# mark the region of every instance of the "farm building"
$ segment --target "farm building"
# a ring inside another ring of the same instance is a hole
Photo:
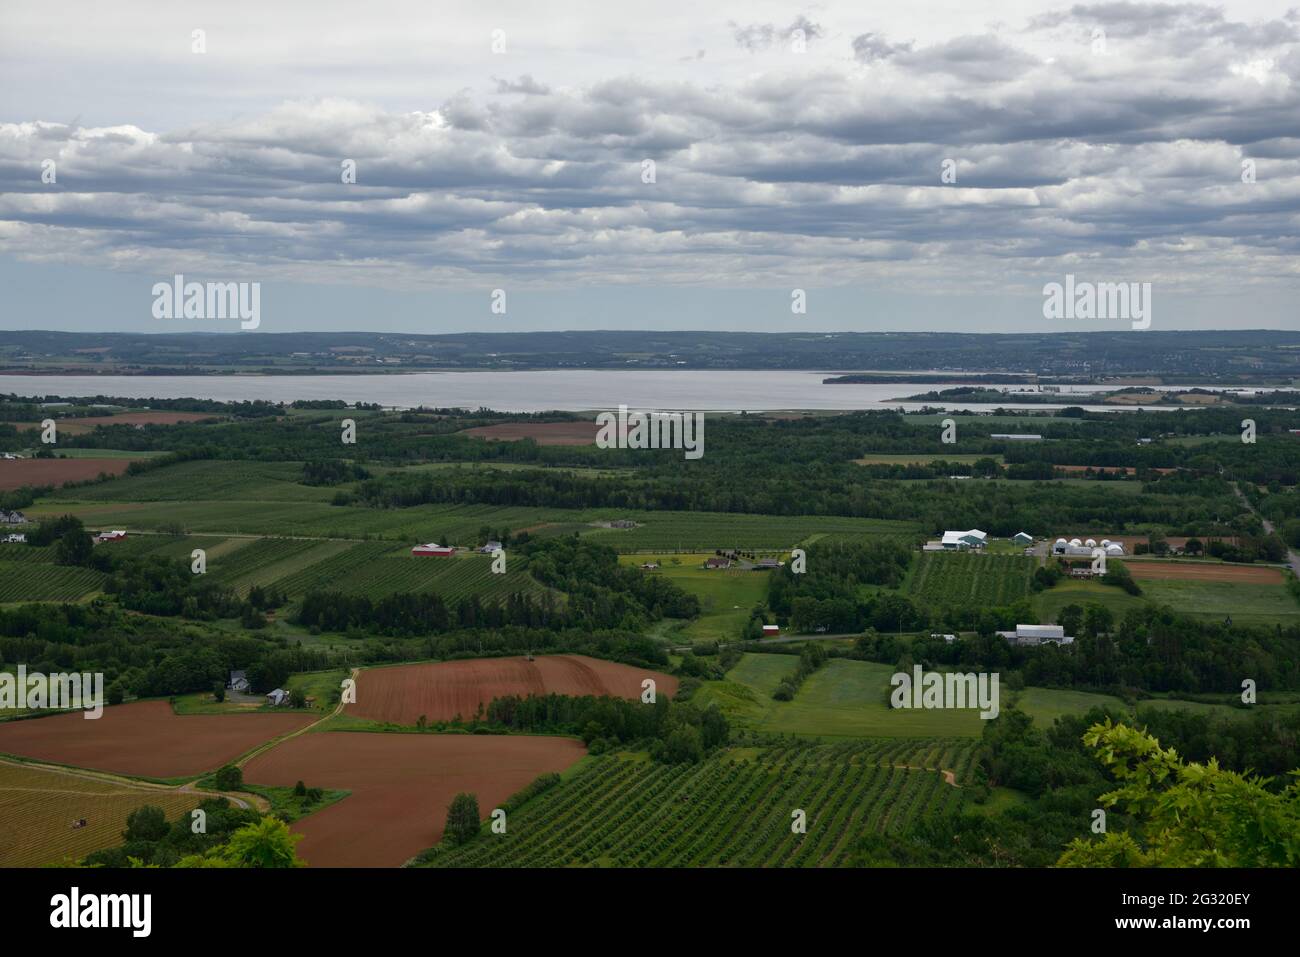
[[[1108,556],[1122,556],[1124,552],[1123,543],[1104,539],[1099,542],[1091,537],[1085,541],[1075,538],[1068,541],[1063,538],[1058,538],[1052,546],[1052,555],[1067,558],[1092,558],[1094,548],[1103,548]]]
[[[113,531],[102,532],[96,536],[96,541],[103,542],[109,542],[123,540],[128,536],[126,530],[111,530]]]
[[[426,543],[411,548],[411,555],[422,556],[447,557],[454,555],[455,551],[455,547],[441,545],[437,543]]]
[[[289,693],[282,689],[278,688],[267,694],[268,702],[273,706],[281,706],[287,703],[289,698]]]
[[[709,569],[725,569],[731,567],[731,560],[723,557],[709,557],[704,563],[704,568]]]
[[[953,550],[960,550],[985,547],[987,539],[987,533],[977,529],[962,531],[945,531],[942,538],[941,543],[944,549]]]
[[[624,519],[611,521],[609,524],[609,528],[628,529],[637,527],[637,523],[635,521]]]
[[[779,626],[774,624],[766,624],[762,626],[763,637],[775,637],[779,636],[780,632]]]
[[[1012,541],[1017,544],[1024,545],[1029,545],[1033,543],[1033,537],[1024,532],[1019,532],[1012,537]]]
[[[991,434],[990,439],[995,440],[1014,441],[1031,442],[1042,441],[1042,435],[1038,434],[1030,434],[1015,433],[1011,434]]]
[[[502,543],[498,541],[488,541],[476,551],[482,554],[491,554],[499,549],[503,549]]]
[[[754,570],[767,570],[776,569],[782,567],[784,563],[774,558],[763,558],[753,565]]]
[[[644,562],[639,567],[645,570],[656,570],[660,567],[658,562]]]
[[[1014,631],[998,631],[998,635],[1017,645],[1036,645],[1046,642],[1062,644],[1069,644],[1075,641],[1073,637],[1064,635],[1064,626],[1053,625],[1017,624]]]
[[[26,535],[21,533],[12,533],[4,536],[4,542],[12,544],[20,544],[26,542]]]

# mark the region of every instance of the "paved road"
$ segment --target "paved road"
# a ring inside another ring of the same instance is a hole
[[[1238,485],[1234,483],[1233,487],[1235,492],[1249,510],[1259,517],[1266,534],[1273,534],[1275,530],[1274,525],[1255,509]],[[1295,575],[1300,579],[1300,556],[1288,546],[1287,551],[1288,564]]]

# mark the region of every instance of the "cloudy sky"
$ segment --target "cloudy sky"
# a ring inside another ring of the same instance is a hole
[[[4,0],[0,23],[0,328],[234,331],[237,323],[154,320],[151,285],[181,272],[191,280],[261,282],[263,332],[314,329],[474,330],[608,328],[1031,331],[1127,328],[1128,322],[1044,319],[1042,286],[1073,273],[1080,281],[1152,283],[1154,328],[1300,327],[1300,8],[1266,0],[1210,5],[927,0],[905,4],[732,2],[334,2],[107,3]],[[807,314],[790,312],[794,288],[807,290]],[[507,291],[506,315],[489,311],[495,288]],[[343,183],[344,162],[355,163],[355,183]]]

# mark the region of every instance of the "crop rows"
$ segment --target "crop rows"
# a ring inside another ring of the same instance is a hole
[[[392,542],[363,542],[350,546],[344,550],[277,579],[270,584],[292,597],[314,590],[327,590],[342,589],[355,579],[356,574],[367,568],[381,556],[392,551]]]
[[[910,590],[913,595],[933,604],[992,606],[1006,605],[1028,595],[1035,562],[1030,556],[997,556],[967,552],[958,554],[922,553]]]
[[[580,865],[656,867],[705,866],[783,867],[832,866],[846,864],[858,840],[869,831],[894,830],[912,820],[954,809],[961,800],[959,790],[947,784],[937,770],[922,770],[918,759],[954,756],[970,747],[938,740],[820,745],[803,742],[725,751],[695,765],[665,765],[627,754],[598,756],[571,778],[511,813],[506,835],[486,833],[465,847],[443,851],[434,861],[438,867],[554,867]],[[798,809],[806,813],[806,833],[792,832],[792,812]]]
[[[498,575],[491,572],[492,560],[488,555],[452,558],[422,557],[378,558],[357,569],[346,581],[339,583],[340,590],[375,598],[402,592],[436,592],[445,599],[453,599],[473,594],[484,600],[500,598],[515,592],[539,591],[542,587],[527,575],[523,561],[518,558],[508,559],[507,573]]]
[[[90,777],[76,776],[0,762],[0,867],[35,867],[79,859],[90,852],[118,844],[129,813],[146,804],[162,807],[169,819],[196,806],[201,798],[193,793],[131,787]],[[85,818],[85,827],[73,828],[72,822]]]
[[[911,523],[833,516],[783,516],[734,513],[672,512],[629,513],[625,516],[644,524],[634,529],[599,529],[592,532],[602,544],[607,544],[621,551],[650,551],[665,552],[738,547],[744,548],[787,549],[807,540],[830,535],[841,541],[862,541],[866,536],[909,535],[916,530]]]
[[[55,559],[55,549],[54,545],[39,547],[16,543],[0,544],[0,563],[53,563]]]
[[[77,567],[25,562],[12,562],[0,561],[0,602],[41,601],[76,601],[101,587],[106,577],[96,570]]]
[[[222,557],[210,565],[208,572],[214,579],[224,584],[235,586],[256,583],[258,573],[292,557],[300,555],[320,546],[321,542],[314,540],[267,538],[253,541]]]
[[[298,485],[302,466],[291,462],[210,461],[204,460],[181,463],[98,485],[81,487],[56,492],[51,500],[122,502],[181,501],[239,501],[262,502],[274,500],[328,501],[333,494],[332,490]]]

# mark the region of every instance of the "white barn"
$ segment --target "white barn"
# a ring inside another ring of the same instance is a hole
[[[977,529],[961,531],[948,530],[944,532],[941,542],[943,548],[951,550],[957,549],[984,548],[987,542],[987,533]]]

